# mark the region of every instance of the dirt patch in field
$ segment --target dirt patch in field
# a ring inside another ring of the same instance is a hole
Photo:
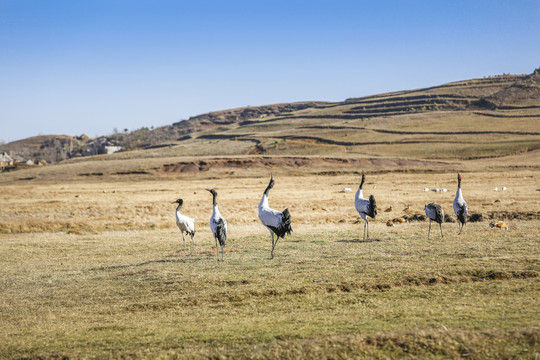
[[[529,212],[507,211],[494,211],[486,213],[472,213],[469,217],[468,222],[480,222],[492,220],[496,219],[499,220],[540,220],[540,212]],[[406,215],[402,216],[409,222],[420,221],[427,221],[427,217],[423,214],[416,213],[411,215]],[[454,216],[449,214],[445,214],[445,222],[457,222]]]
[[[377,158],[361,159],[327,158],[293,157],[252,157],[254,158],[220,159],[213,159],[205,160],[180,162],[161,166],[157,171],[164,173],[191,173],[202,172],[214,169],[239,169],[266,168],[295,169],[304,167],[323,168],[328,167],[332,169],[339,169],[320,173],[350,171],[370,167],[389,169],[423,167],[430,168],[437,167],[441,168],[448,165],[448,163],[442,162],[423,161],[404,159],[383,159]]]
[[[536,220],[540,219],[540,212],[527,212],[505,211],[494,211],[486,214],[486,217],[491,220],[491,219],[506,220]]]

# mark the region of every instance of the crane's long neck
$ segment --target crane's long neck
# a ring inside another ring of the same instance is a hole
[[[363,177],[362,180],[357,191],[356,196],[358,198],[363,198],[363,185],[365,180]]]
[[[180,213],[181,207],[182,209],[182,204],[179,204],[177,207],[176,212],[179,213]]]
[[[273,177],[270,181],[269,185],[268,185],[263,194],[261,201],[259,205],[261,207],[268,207],[268,199],[269,193],[273,186]]]
[[[269,189],[266,189],[268,190],[264,192],[260,202],[259,207],[269,207],[268,200],[268,196],[267,191],[269,191]]]
[[[461,185],[461,179],[458,179],[458,185],[456,193],[456,199],[461,199],[463,198],[462,194]]]
[[[214,193],[213,196],[213,212],[212,216],[215,217],[220,217],[221,215],[219,211],[218,205],[217,202],[217,193]]]
[[[272,187],[270,183],[265,190],[264,193],[265,196],[266,194],[267,198]]]

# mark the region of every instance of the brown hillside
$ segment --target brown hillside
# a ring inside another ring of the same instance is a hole
[[[540,106],[540,69],[536,69],[532,74],[523,79],[517,81],[511,85],[502,89],[486,98],[487,101],[491,102],[500,107],[509,106]]]
[[[122,147],[122,152],[111,156],[117,159],[214,156],[309,156],[354,157],[360,156],[433,160],[469,160],[501,157],[528,153],[540,149],[540,103],[539,70],[530,75],[503,75],[460,81],[427,88],[381,94],[359,98],[349,98],[342,102],[302,102],[238,108],[202,114],[180,122],[154,129],[142,128],[130,133],[119,133],[94,139],[83,139],[72,142],[70,137],[36,137],[1,146],[0,151],[12,151],[52,162],[79,156],[94,155],[92,144],[109,142]]]

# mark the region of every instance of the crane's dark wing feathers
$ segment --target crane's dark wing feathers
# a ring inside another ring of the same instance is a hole
[[[215,236],[219,242],[221,246],[225,246],[225,244],[227,237],[226,228],[226,224],[223,218],[220,218],[218,223],[217,225],[216,232]]]
[[[368,210],[367,215],[371,217],[371,218],[375,218],[377,214],[377,207],[375,197],[372,195],[370,195],[369,200]]]
[[[293,230],[292,231],[291,222],[291,217],[288,208],[282,212],[282,218],[279,225],[277,227],[268,225],[265,225],[276,234],[278,238],[282,237],[283,239],[286,234],[290,235]]]
[[[438,223],[443,223],[444,221],[444,214],[441,206],[437,204],[436,203],[435,210],[435,217],[436,215],[435,221]]]
[[[467,222],[468,214],[468,206],[465,202],[461,207],[460,210],[457,215],[458,220],[463,224],[464,224]]]

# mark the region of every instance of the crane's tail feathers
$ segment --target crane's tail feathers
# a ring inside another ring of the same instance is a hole
[[[227,235],[224,221],[222,220],[224,219],[220,219],[216,229],[216,233],[215,236],[219,242],[221,246],[225,246]]]
[[[369,200],[369,206],[367,214],[369,216],[372,218],[375,218],[377,214],[377,207],[375,197],[372,195],[370,195]]]
[[[286,234],[290,235],[293,230],[292,231],[291,222],[291,216],[289,211],[287,207],[282,213],[282,219],[281,223],[275,232],[277,236],[283,238]]]
[[[444,222],[444,212],[442,208],[443,207],[437,206],[436,208],[435,221],[440,224]]]

